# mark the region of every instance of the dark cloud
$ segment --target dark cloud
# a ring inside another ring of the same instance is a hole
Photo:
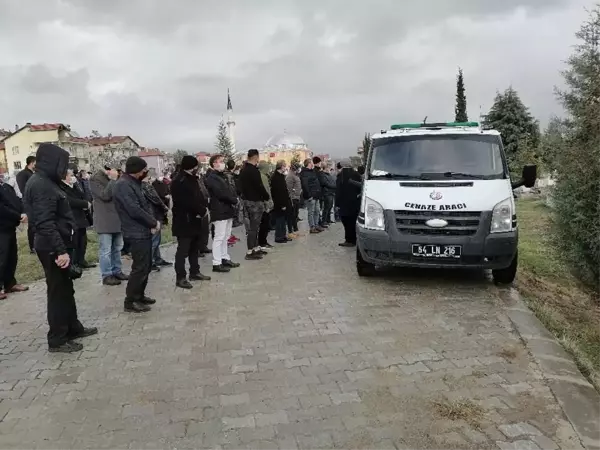
[[[94,129],[115,134],[130,134],[143,145],[211,150],[218,121],[225,112],[227,88],[231,89],[237,124],[238,147],[262,146],[269,136],[285,129],[302,136],[317,151],[341,155],[353,152],[365,131],[377,131],[395,121],[421,120],[425,115],[439,121],[453,118],[454,78],[458,65],[465,69],[470,116],[475,118],[489,107],[496,91],[512,84],[542,122],[559,109],[552,92],[580,21],[586,0],[525,0],[487,1],[477,0],[410,2],[379,0],[350,2],[340,0],[174,1],[166,4],[161,0],[23,0],[4,3],[0,21],[0,82],[5,89],[0,99],[0,126],[39,121],[69,123],[83,135]]]

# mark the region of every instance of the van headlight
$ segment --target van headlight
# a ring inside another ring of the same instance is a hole
[[[385,230],[384,209],[379,203],[367,197],[365,199],[364,211],[365,213],[365,220],[364,227],[368,229],[377,230]]]
[[[493,209],[490,233],[496,233],[509,232],[513,230],[513,207],[511,198],[508,198],[495,205]]]

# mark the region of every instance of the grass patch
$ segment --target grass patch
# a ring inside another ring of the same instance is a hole
[[[16,278],[19,283],[29,283],[43,278],[44,275],[42,267],[36,255],[30,254],[27,237],[26,229],[17,231],[18,251],[19,259],[17,269]],[[86,259],[90,262],[98,262],[98,235],[91,229],[87,232],[88,238],[88,245],[86,255]],[[170,225],[162,229],[162,243],[165,244],[172,242],[173,238]]]
[[[554,242],[552,211],[541,200],[531,199],[520,199],[517,203],[520,236],[519,247],[519,271],[516,285],[530,308],[548,329],[574,358],[579,368],[592,384],[600,392],[600,328],[598,324],[600,320],[600,305],[597,301],[597,296],[578,281],[572,274],[572,269]]]
[[[468,399],[460,399],[462,400],[450,401],[446,400],[433,402],[433,407],[437,415],[441,418],[455,421],[462,420],[474,426],[478,425],[484,414],[483,408],[472,401]]]

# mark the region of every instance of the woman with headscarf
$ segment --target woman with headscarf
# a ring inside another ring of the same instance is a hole
[[[258,235],[259,241],[259,245],[263,251],[273,247],[268,241],[268,235],[271,230],[271,213],[273,209],[273,202],[271,196],[270,180],[269,177],[270,167],[268,163],[264,161],[259,161],[258,166],[261,175],[261,179],[266,190],[269,195],[269,200],[265,201],[265,211],[263,214],[260,225]]]

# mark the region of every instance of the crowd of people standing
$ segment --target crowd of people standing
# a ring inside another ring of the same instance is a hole
[[[259,161],[259,150],[250,149],[242,167],[220,155],[211,156],[206,172],[201,173],[198,161],[194,156],[186,155],[170,178],[149,180],[147,162],[136,156],[128,158],[124,168],[107,166],[92,175],[69,165],[69,153],[54,144],[41,144],[36,155],[27,161],[28,168],[18,179],[22,200],[11,186],[0,181],[0,284],[2,299],[9,293],[27,290],[14,279],[17,262],[16,228],[27,222],[31,251],[37,253],[46,278],[49,322],[48,343],[51,352],[72,352],[81,350],[83,345],[73,340],[97,333],[97,329],[84,327],[78,319],[73,281],[81,276],[82,270],[97,267],[86,259],[87,231],[92,225],[98,236],[100,276],[104,286],[116,286],[126,282],[124,311],[139,313],[148,312],[157,301],[145,294],[150,272],[173,264],[163,259],[160,252],[161,232],[171,218],[173,235],[178,239],[174,265],[176,287],[192,290],[194,281],[210,281],[211,277],[201,272],[200,257],[212,254],[212,272],[226,273],[241,266],[229,255],[229,248],[241,239],[233,235],[234,228],[244,224],[247,249],[244,260],[255,261],[265,258],[272,246],[267,236],[274,230],[274,244],[284,244],[299,237],[299,212],[303,204],[307,210],[309,233],[323,233],[338,215],[345,227],[345,240],[341,246],[353,246],[356,242],[355,226],[360,204],[361,176],[348,164],[338,163],[337,172],[317,157],[305,160],[301,166],[278,160],[272,173],[268,164]],[[130,274],[123,272],[122,255],[124,248],[132,260]],[[212,250],[207,247],[212,234]]]

